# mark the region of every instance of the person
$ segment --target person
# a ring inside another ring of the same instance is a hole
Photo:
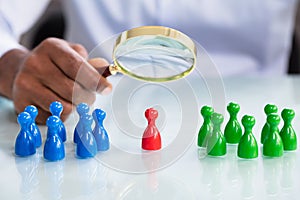
[[[145,1],[135,0],[112,0],[108,1],[96,0],[83,1],[79,0],[62,1],[67,24],[66,40],[51,38],[45,40],[32,50],[27,49],[18,43],[20,35],[26,31],[42,13],[48,2],[47,0],[34,1],[36,0],[12,0],[1,3],[0,14],[0,95],[12,99],[16,112],[21,112],[27,105],[32,104],[36,105],[40,111],[36,122],[43,123],[50,114],[48,108],[51,102],[55,100],[62,101],[64,108],[61,119],[65,120],[75,106],[81,102],[93,103],[95,99],[95,92],[106,94],[112,90],[112,85],[100,74],[108,64],[107,60],[100,57],[109,58],[110,52],[105,52],[97,59],[90,59],[88,55],[96,46],[113,35],[132,28],[147,25],[159,25],[171,27],[181,31],[188,35],[204,47],[218,67],[222,76],[249,74],[279,75],[285,73],[290,50],[297,3],[297,0],[281,1],[266,0],[262,2],[258,0],[243,2],[215,0],[179,0],[175,2],[171,0],[160,1],[156,0]],[[73,96],[74,91],[79,95]]]

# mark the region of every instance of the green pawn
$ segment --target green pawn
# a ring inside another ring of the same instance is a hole
[[[224,131],[224,135],[226,139],[227,143],[235,144],[239,143],[240,140],[242,135],[242,130],[240,124],[237,119],[237,115],[240,109],[240,106],[237,104],[232,102],[228,104],[227,109],[230,115],[230,118],[226,126]]]
[[[263,155],[266,156],[275,157],[279,157],[283,155],[284,147],[283,148],[283,143],[278,131],[278,126],[280,122],[280,118],[278,115],[274,114],[269,114],[267,118],[267,122],[269,123],[270,127],[270,131],[268,135],[268,136],[264,142],[263,147]]]
[[[261,144],[264,144],[264,142],[266,139],[270,130],[270,126],[267,121],[266,119],[266,122],[263,127],[261,134],[261,141],[260,139]],[[267,104],[264,108],[264,111],[267,117],[268,117],[269,114],[276,113],[278,112],[278,109],[276,105],[271,104]]]
[[[201,147],[205,147],[207,146],[207,142],[208,138],[210,135],[212,131],[211,115],[212,115],[214,111],[212,107],[207,106],[203,106],[201,109],[201,115],[202,115],[204,120],[203,124],[200,129],[198,135],[198,146]]]
[[[252,133],[252,129],[255,124],[255,118],[252,116],[245,115],[242,119],[242,124],[244,127],[244,135],[242,136],[240,141],[238,145],[238,157],[248,159],[257,158],[258,156],[258,147],[257,142],[253,134]]]
[[[208,140],[207,145],[207,151],[208,155],[215,156],[222,156],[226,154],[226,140],[221,130],[221,125],[224,119],[222,115],[217,113],[213,113],[211,117],[212,125],[213,123],[213,128],[212,133]]]
[[[284,109],[281,113],[282,119],[283,117],[284,125],[282,129],[281,128],[280,135],[283,143],[284,149],[284,150],[289,151],[296,150],[297,148],[297,137],[295,132],[291,124],[291,122],[293,119],[295,115],[295,112],[291,109]]]

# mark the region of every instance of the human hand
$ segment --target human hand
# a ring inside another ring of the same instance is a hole
[[[104,94],[110,92],[112,88],[111,84],[103,77],[95,69],[86,59],[87,55],[85,48],[77,44],[72,44],[60,39],[50,38],[43,41],[41,44],[31,51],[19,50],[12,50],[6,53],[0,60],[0,93],[5,96],[13,100],[16,112],[21,113],[27,105],[33,104],[40,110],[37,119],[37,123],[44,123],[49,115],[50,117],[49,106],[53,101],[61,101],[64,107],[64,110],[61,116],[62,120],[65,120],[75,106],[82,102],[92,104],[95,100],[95,92]],[[97,68],[105,67],[109,64],[103,59],[97,59]]]

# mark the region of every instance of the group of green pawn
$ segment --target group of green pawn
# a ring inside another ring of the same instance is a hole
[[[258,144],[252,132],[252,130],[255,124],[255,117],[247,115],[243,116],[241,121],[244,128],[244,134],[242,133],[242,129],[237,117],[240,107],[237,103],[230,102],[227,107],[230,117],[228,122],[225,127],[223,135],[221,129],[221,125],[224,120],[223,114],[215,113],[213,108],[209,106],[202,106],[201,113],[204,119],[203,125],[201,127],[198,134],[198,147],[205,147],[208,155],[213,156],[221,156],[225,155],[227,151],[227,147],[226,143],[233,144],[238,144],[238,148],[237,153],[238,157],[247,159],[258,158]],[[284,122],[283,128],[279,131],[278,126],[280,122],[280,116],[277,114],[278,110],[277,106],[271,104],[267,104],[264,109],[264,111],[267,117],[266,122],[262,129],[260,142],[263,146],[263,155],[270,157],[279,157],[283,155],[284,151],[293,151],[297,149],[297,137],[291,123],[296,113],[291,109],[282,109],[281,116]]]

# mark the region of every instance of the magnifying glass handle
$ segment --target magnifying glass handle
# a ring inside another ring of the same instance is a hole
[[[106,78],[107,77],[113,75],[114,75],[119,72],[121,72],[118,67],[113,64],[110,64],[110,65],[103,67],[99,69],[97,69],[98,73],[102,75],[102,76]]]
[[[103,59],[95,58],[93,58],[88,61],[90,65],[89,66],[94,69],[102,76],[105,78],[111,75],[114,75],[114,70],[115,68],[113,64],[110,64],[106,66],[101,65],[103,64]]]
[[[106,66],[102,68],[104,69],[104,71],[102,70],[98,70],[99,73],[105,78],[111,75],[112,75],[110,71],[110,66]]]

